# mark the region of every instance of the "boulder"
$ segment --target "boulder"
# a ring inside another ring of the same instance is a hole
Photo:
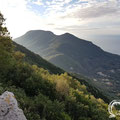
[[[0,97],[0,120],[27,120],[23,112],[18,106],[17,100],[15,98],[14,94],[11,92],[10,92],[7,91],[3,93]]]

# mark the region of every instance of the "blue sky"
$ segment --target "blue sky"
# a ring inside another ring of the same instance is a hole
[[[21,35],[30,30],[37,29],[48,30],[52,31],[57,34],[61,34],[67,32],[69,32],[79,37],[89,39],[90,36],[103,35],[119,35],[120,31],[120,0],[0,0],[0,10],[4,15],[6,19],[6,24],[10,32],[12,37],[17,37]]]

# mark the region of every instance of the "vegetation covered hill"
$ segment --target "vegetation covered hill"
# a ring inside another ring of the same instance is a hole
[[[14,40],[18,43],[21,44],[29,49],[34,52],[40,55],[44,58],[57,66],[58,66],[66,71],[74,73],[78,75],[82,74],[93,79],[91,82],[93,84],[99,88],[101,89],[101,88],[109,94],[114,97],[119,97],[120,93],[119,94],[120,88],[120,56],[109,53],[102,50],[102,49],[95,45],[91,42],[77,38],[77,37],[68,33],[66,33],[62,35],[56,35],[49,31],[35,30],[28,32],[24,35]]]
[[[41,67],[48,71],[50,72],[48,73],[55,74],[59,74],[59,75],[65,72],[66,71],[64,71],[61,69],[48,62],[38,55],[34,53],[22,46],[14,42],[13,43],[15,47],[15,51],[17,51],[17,53],[21,52],[25,54],[24,58],[23,59],[24,62],[27,62],[32,65],[38,65],[36,66]],[[106,96],[105,91],[104,93],[100,90],[99,90],[94,86],[91,84],[90,83],[90,78],[89,81],[87,77],[86,79],[84,76],[80,75],[79,78],[74,77],[78,75],[71,74],[69,73],[70,76],[76,79],[81,82],[81,84],[87,85],[86,86],[87,90],[93,94],[96,98],[102,98],[105,102],[109,103],[111,99],[112,101],[112,99],[108,97],[110,96]]]
[[[14,93],[19,103],[19,105],[23,110],[28,120],[108,120],[109,116],[107,110],[107,104],[101,99],[96,99],[92,94],[87,91],[86,86],[81,84],[78,80],[70,76],[66,73],[62,73],[61,75],[55,74],[50,74],[49,71],[42,68],[40,68],[36,65],[31,65],[23,60],[25,56],[24,54],[18,51],[14,51],[12,41],[8,34],[7,30],[3,25],[4,19],[1,13],[0,15],[0,93],[3,93],[5,90],[10,91]]]

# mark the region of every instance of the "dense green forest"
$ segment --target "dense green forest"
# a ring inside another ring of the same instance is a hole
[[[5,19],[4,19],[2,14],[0,12],[0,94],[2,94],[5,90],[13,92],[15,95],[20,107],[24,112],[24,113],[28,120],[107,120],[109,119],[109,115],[107,110],[108,106],[103,100],[99,98],[95,98],[87,89],[85,85],[81,84],[76,78],[72,77],[67,73],[63,73],[53,74],[54,72],[51,73],[50,70],[45,70],[43,66],[32,65],[24,61],[25,55],[25,54],[19,51],[14,51],[15,47],[8,32],[6,27],[4,27],[4,23]],[[60,68],[56,68],[57,71]]]

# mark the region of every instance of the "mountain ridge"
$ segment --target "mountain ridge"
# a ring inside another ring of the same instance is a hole
[[[119,71],[120,65],[120,56],[118,55],[112,54],[103,50],[99,47],[95,45],[91,42],[78,38],[70,33],[66,33],[61,35],[56,35],[53,33],[49,31],[43,31],[39,30],[35,31],[35,30],[29,32],[21,37],[15,39],[16,42],[22,45],[41,56],[45,59],[68,72],[79,74],[77,75],[82,74],[88,77],[92,78],[95,83],[98,84],[99,88],[103,88],[109,93],[115,94],[119,94],[119,90],[120,82],[119,78],[120,76],[120,69]]]

